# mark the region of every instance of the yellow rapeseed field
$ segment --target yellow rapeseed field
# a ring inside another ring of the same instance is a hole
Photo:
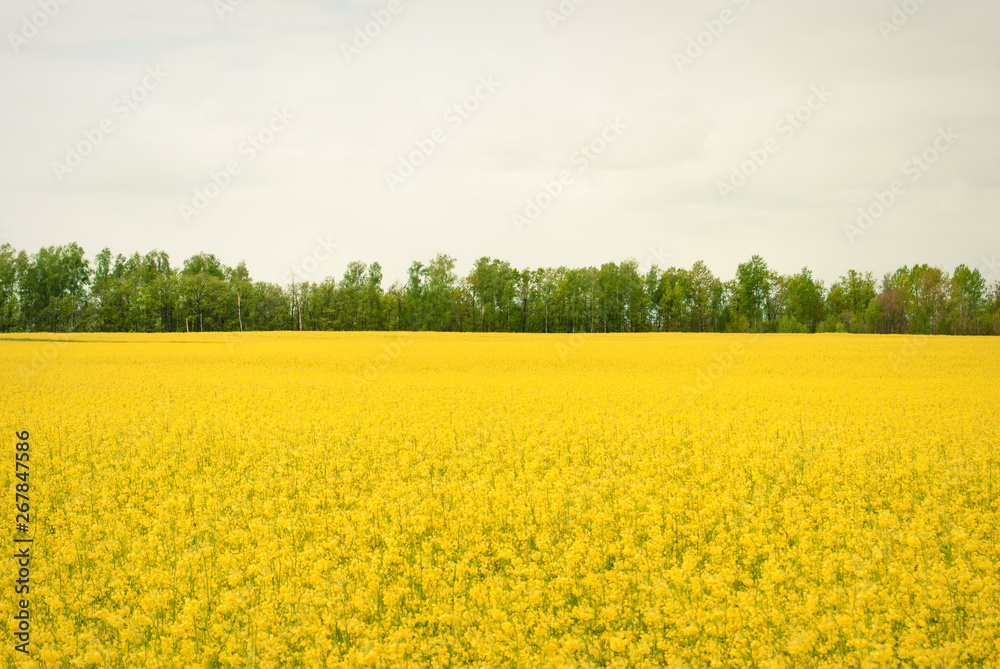
[[[14,650],[16,560],[0,563],[0,615],[6,623],[0,663],[21,667],[993,667],[1000,666],[1000,339],[861,336],[319,334],[283,333],[235,335],[8,335],[0,338],[0,412],[7,555],[14,555],[15,432],[30,431],[31,656]]]

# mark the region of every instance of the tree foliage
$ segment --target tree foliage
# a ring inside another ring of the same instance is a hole
[[[738,266],[733,280],[722,281],[700,260],[690,268],[652,268],[642,272],[634,259],[594,267],[518,269],[506,261],[487,257],[477,259],[466,277],[456,274],[456,259],[444,254],[411,264],[406,283],[383,288],[384,275],[378,262],[350,261],[339,283],[331,277],[318,283],[298,282],[285,286],[253,280],[243,261],[230,268],[212,253],[198,253],[175,266],[163,250],[125,256],[103,248],[90,263],[77,243],[43,248],[31,255],[5,244],[0,247],[0,332],[149,332],[298,330],[425,330],[463,332],[613,333],[626,332],[827,332],[1000,335],[1000,282],[990,281],[980,270],[961,265],[951,274],[927,264],[903,267],[877,281],[872,274],[849,270],[827,289],[806,267],[794,275],[780,275],[757,254]]]

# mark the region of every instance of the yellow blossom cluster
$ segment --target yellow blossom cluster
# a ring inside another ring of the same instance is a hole
[[[7,465],[0,467],[13,537],[14,434],[31,432],[31,655],[16,652],[10,632],[0,646],[0,664],[32,668],[541,667],[998,667],[1000,660],[1000,339],[934,337],[908,356],[905,338],[856,336],[331,334],[278,333],[250,335],[0,335],[0,427]],[[0,564],[0,616],[10,624],[17,604],[14,560]]]

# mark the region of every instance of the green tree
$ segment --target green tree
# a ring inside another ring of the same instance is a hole
[[[364,325],[366,330],[385,330],[387,317],[383,302],[384,295],[382,286],[383,276],[381,265],[377,262],[373,262],[368,268],[363,291],[364,317]]]
[[[633,257],[619,264],[619,279],[621,295],[624,301],[624,310],[622,332],[648,332],[652,326],[650,318],[651,302],[644,289],[644,277],[640,275],[638,262]]]
[[[704,262],[699,260],[694,263],[690,273],[691,330],[702,332],[713,328],[713,302],[712,298],[713,287],[718,281]]]
[[[185,330],[211,331],[226,330],[225,299],[228,293],[226,282],[226,269],[214,254],[200,253],[186,260],[180,273],[180,286],[181,306],[184,313]]]
[[[814,280],[811,271],[806,267],[801,272],[789,278],[786,283],[787,287],[785,309],[785,315],[790,321],[793,329],[797,330],[796,325],[801,325],[806,331],[815,333],[825,317],[825,300],[823,284]]]
[[[19,326],[19,307],[17,299],[17,255],[15,249],[9,244],[4,243],[0,248],[0,332],[8,332],[15,331]]]
[[[663,330],[669,332],[685,331],[690,327],[692,319],[690,312],[693,295],[693,287],[690,273],[686,270],[672,267],[662,273],[656,295],[659,296],[659,312]]]
[[[771,274],[765,261],[758,255],[753,255],[751,260],[738,266],[736,278],[737,308],[737,316],[744,318],[749,328],[755,331],[760,331],[763,324],[766,303],[771,290]]]
[[[597,273],[597,298],[599,306],[598,315],[599,330],[603,332],[625,332],[626,320],[626,304],[620,266],[615,263],[604,263]]]
[[[234,299],[238,326],[240,332],[244,331],[243,315],[244,301],[249,292],[252,285],[252,280],[245,264],[242,260],[235,268],[226,268],[224,272],[224,277],[228,284],[229,294]]]
[[[874,302],[878,292],[876,288],[876,280],[871,272],[864,274],[852,269],[838,279],[831,287],[827,295],[827,311],[831,320],[827,321],[826,328],[832,331],[843,329],[853,332],[873,332],[878,330],[881,318],[879,304]]]
[[[47,331],[52,332],[75,331],[83,325],[88,296],[88,288],[92,273],[89,262],[84,256],[84,250],[75,243],[67,245],[46,247],[31,256],[22,251],[15,260],[17,291],[17,299],[21,307],[24,326],[29,331]]]
[[[909,303],[911,310],[908,314],[911,331],[923,334],[939,334],[941,325],[945,322],[946,311],[947,287],[949,280],[948,275],[939,268],[923,264],[914,266],[911,270],[908,285],[912,298]]]
[[[424,290],[425,321],[427,329],[438,331],[449,331],[455,329],[452,320],[454,303],[454,292],[457,285],[457,277],[454,271],[456,259],[444,254],[439,254],[422,270]]]
[[[981,334],[988,319],[984,319],[985,312],[987,288],[985,280],[978,269],[971,269],[962,263],[956,269],[952,276],[949,288],[951,329],[953,334]]]

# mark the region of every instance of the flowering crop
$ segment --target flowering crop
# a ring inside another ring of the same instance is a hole
[[[1000,383],[1000,343],[993,339],[937,337],[906,349],[906,338],[853,336],[324,334],[284,333],[239,335],[59,335],[67,344],[0,336],[0,426],[11,462],[15,431],[32,431],[32,655],[14,652],[10,633],[0,647],[0,662],[27,667],[958,667],[997,667],[1000,654]],[[0,568],[0,617],[10,622],[17,606],[13,568]],[[0,474],[13,502],[14,467]]]

